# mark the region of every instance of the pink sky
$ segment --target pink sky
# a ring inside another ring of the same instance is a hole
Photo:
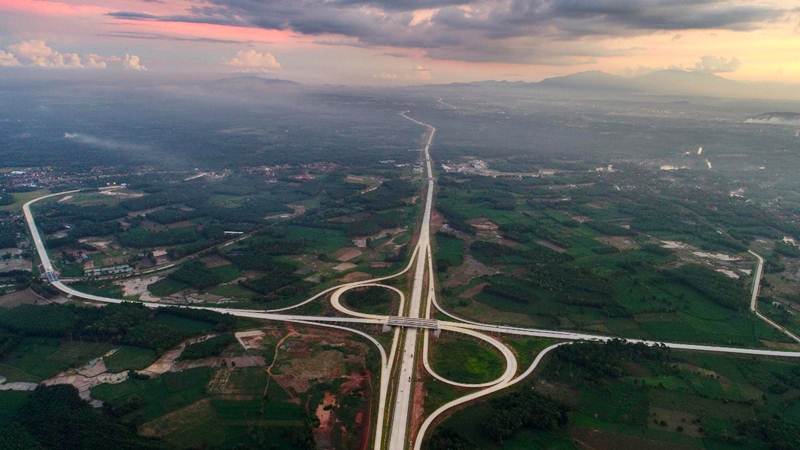
[[[790,82],[800,80],[800,22],[796,13],[800,1],[751,2],[719,0],[710,7],[690,12],[661,0],[650,10],[634,10],[617,18],[607,11],[592,11],[593,4],[587,0],[578,14],[568,8],[580,2],[561,3],[557,0],[530,0],[530,23],[521,25],[508,11],[510,0],[443,1],[420,0],[425,9],[400,11],[376,1],[363,0],[362,5],[330,5],[293,10],[290,0],[278,0],[265,6],[246,9],[217,0],[204,4],[190,1],[98,0],[0,0],[0,65],[25,65],[34,60],[23,54],[14,54],[8,47],[26,41],[43,41],[53,52],[49,59],[74,54],[86,62],[90,53],[113,59],[135,54],[151,73],[181,72],[216,73],[244,70],[303,81],[402,84],[490,79],[537,80],[544,77],[588,70],[602,70],[620,75],[667,68],[705,70],[734,79]],[[638,2],[610,1],[618,9]],[[192,10],[193,4],[214,9]]]

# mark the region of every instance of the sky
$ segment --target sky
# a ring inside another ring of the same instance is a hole
[[[0,0],[0,72],[20,73],[32,70],[119,73],[144,77],[167,75],[188,78],[243,73],[314,83],[393,85],[493,80],[536,81],[548,77],[593,70],[631,76],[665,68],[707,72],[737,80],[791,83],[800,81],[800,0],[346,0]]]

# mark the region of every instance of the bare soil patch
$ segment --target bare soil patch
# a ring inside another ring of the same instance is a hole
[[[218,255],[212,255],[201,258],[201,260],[208,268],[212,268],[224,266],[232,264],[228,260]]]
[[[570,433],[576,446],[583,449],[592,450],[639,450],[643,449],[654,450],[688,450],[694,448],[688,446],[682,445],[672,442],[660,442],[637,437],[593,429],[581,428],[572,428]]]
[[[341,281],[347,283],[356,281],[360,281],[368,279],[372,276],[364,272],[351,272],[341,278]]]
[[[341,262],[346,262],[351,260],[361,255],[362,251],[357,248],[353,247],[348,247],[337,250],[334,255],[334,258]]]
[[[499,271],[480,262],[467,254],[464,259],[464,262],[459,266],[448,270],[448,278],[444,285],[446,287],[453,287],[462,285],[467,283],[474,278],[487,275],[491,275],[499,273]]]
[[[30,289],[27,289],[15,292],[0,296],[0,307],[7,308],[12,308],[24,304],[41,304],[48,303],[48,301],[37,294]]]
[[[621,236],[606,236],[602,237],[598,237],[597,240],[605,244],[609,245],[622,251],[631,250],[639,248],[638,244],[634,240],[629,237]]]

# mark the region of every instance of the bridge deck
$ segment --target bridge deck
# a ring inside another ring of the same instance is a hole
[[[409,328],[416,328],[433,329],[435,330],[439,328],[438,321],[434,319],[415,318],[398,316],[390,316],[387,321],[387,326],[395,326]]]

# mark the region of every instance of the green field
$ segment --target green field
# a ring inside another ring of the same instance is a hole
[[[302,407],[290,402],[288,396],[277,383],[271,383],[268,392],[262,396],[266,383],[266,376],[262,368],[233,369],[228,378],[226,392],[236,395],[220,395],[208,389],[215,369],[202,368],[176,373],[168,373],[151,380],[130,380],[118,385],[101,385],[92,390],[93,396],[107,402],[112,411],[118,411],[123,422],[165,433],[162,439],[176,448],[195,448],[208,446],[227,449],[242,448],[306,448],[310,438],[305,411]]]
[[[14,203],[8,205],[0,206],[0,210],[11,211],[21,211],[23,204],[31,200],[36,198],[51,193],[46,189],[41,189],[33,191],[13,193]]]
[[[121,287],[116,285],[109,281],[81,281],[71,285],[74,289],[94,295],[104,296],[114,298],[123,298],[123,292]]]
[[[795,437],[800,430],[800,369],[793,361],[652,350],[641,351],[631,347],[615,347],[604,344],[576,344],[560,348],[549,355],[533,378],[507,392],[460,411],[444,421],[439,430],[447,430],[435,440],[442,442],[459,440],[468,444],[464,449],[513,449],[532,448],[565,449],[601,446],[608,448],[797,449]],[[532,388],[540,402],[554,402],[566,411],[566,420],[562,425],[531,419],[513,421],[511,401]],[[499,431],[504,437],[501,441],[496,438]],[[583,445],[572,444],[579,439]]]
[[[45,338],[31,337],[22,339],[20,343],[7,355],[0,360],[0,375],[7,377],[9,381],[28,381],[37,382],[55,375],[60,372],[73,367],[79,367],[100,356],[114,347],[108,343],[83,342],[79,341],[65,341],[54,338]]]
[[[188,288],[188,285],[185,284],[167,277],[160,280],[152,284],[148,285],[147,289],[152,294],[159,297],[165,297],[176,293]]]
[[[374,314],[388,315],[392,314],[392,309],[399,307],[399,299],[396,293],[387,289],[379,287],[368,287],[366,288],[352,289],[347,291],[342,295],[341,299],[344,304],[352,310],[365,313]]]
[[[452,312],[473,320],[536,327],[563,329],[678,342],[704,342],[740,346],[766,346],[765,341],[787,342],[787,338],[753,316],[747,309],[750,277],[731,279],[713,269],[722,263],[694,256],[691,250],[726,253],[741,260],[728,266],[735,272],[753,268],[745,249],[759,234],[771,236],[793,227],[778,217],[724,198],[688,198],[682,186],[659,182],[642,184],[640,172],[617,173],[608,179],[582,171],[570,171],[542,179],[506,179],[449,174],[441,176],[438,203],[448,225],[468,237],[466,244],[451,236],[436,234],[439,268],[452,266],[469,254],[486,266],[483,271],[499,275],[479,275],[448,287],[448,276],[455,278],[463,276],[453,271],[444,276],[441,300]],[[661,240],[678,240],[695,247],[684,251],[661,248]],[[472,220],[492,221],[498,230],[489,232],[470,226]],[[631,192],[620,192],[617,188],[623,181],[639,187]],[[652,205],[661,205],[677,214],[667,215]],[[551,189],[568,187],[569,195]],[[495,162],[503,167],[514,167],[501,160]],[[789,314],[784,314],[787,324],[793,325]]]
[[[430,344],[431,363],[434,369],[439,375],[454,381],[466,383],[480,383],[494,380],[503,373],[505,366],[505,361],[497,350],[485,343],[474,338],[447,333],[443,333],[439,338],[431,338]]]
[[[320,253],[329,253],[346,246],[352,245],[352,243],[343,231],[336,229],[292,225],[285,228],[286,233],[285,238],[291,240],[301,240],[305,242],[307,246]]]
[[[126,405],[140,405],[142,406],[121,417],[137,425],[153,419],[174,410],[188,405],[206,396],[206,385],[215,371],[209,368],[198,368],[176,373],[166,373],[154,379],[143,380],[131,379],[120,384],[113,385],[109,384],[100,385],[92,389],[92,396],[108,403],[113,407],[121,408]]]
[[[435,238],[436,248],[435,252],[436,258],[436,264],[438,272],[443,272],[452,267],[457,267],[463,262],[465,251],[465,244],[462,240],[440,232],[436,234]]]
[[[103,359],[109,372],[120,372],[126,370],[139,370],[146,367],[157,359],[157,355],[154,350],[145,348],[124,345],[119,347],[117,351],[112,355]]]

